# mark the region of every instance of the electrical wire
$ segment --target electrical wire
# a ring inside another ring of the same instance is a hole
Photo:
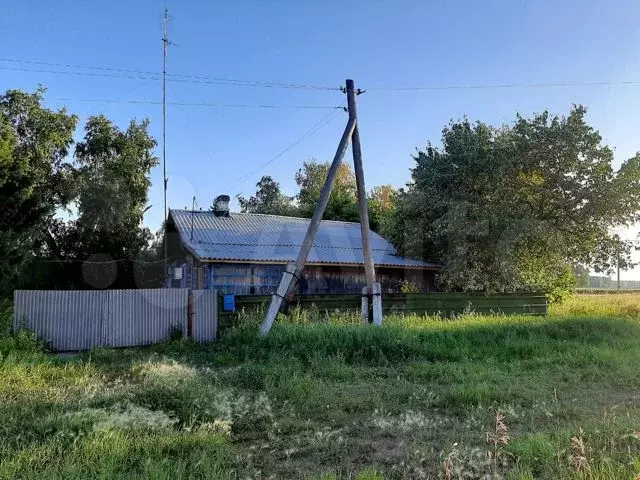
[[[109,264],[121,262],[129,262],[141,264],[154,264],[163,263],[165,259],[154,261],[146,261],[131,259],[120,259],[100,261],[77,260],[73,259],[38,259],[33,261],[36,263],[71,263],[94,264]]]
[[[232,190],[243,184],[248,178],[266,167],[277,160],[300,143],[321,129],[333,120],[339,112],[336,110],[326,115],[309,129],[309,130],[273,157],[246,174],[238,178],[234,183]],[[344,109],[344,104],[334,108]]]
[[[160,80],[162,73],[157,72],[90,65],[83,65],[15,59],[11,58],[0,58],[1,62],[79,69],[97,70],[104,72],[114,72],[118,74],[81,72],[24,68],[20,67],[0,67],[3,70],[58,74],[146,80]],[[577,82],[557,82],[494,84],[446,85],[374,87],[366,88],[371,91],[411,91],[481,89],[543,88],[552,87],[638,85],[640,80],[630,80],[626,81],[599,81]],[[318,85],[259,81],[217,77],[203,74],[183,74],[167,73],[168,81],[189,83],[257,87],[303,89],[338,91],[341,88]]]
[[[453,90],[476,89],[503,89],[526,88],[566,87],[573,86],[606,86],[629,85],[640,85],[640,81],[631,80],[627,81],[604,81],[582,82],[561,82],[539,83],[503,84],[449,85],[416,86],[402,87],[372,87],[365,89],[368,91],[417,91],[440,90]]]
[[[304,105],[284,105],[262,104],[231,104],[215,103],[199,102],[195,103],[183,102],[166,102],[166,105],[193,107],[191,106],[208,107],[233,108],[252,108],[275,109],[338,109],[342,107],[330,106]],[[85,99],[63,98],[52,98],[53,101],[76,102],[112,103],[125,104],[156,105],[161,105],[164,103],[160,101],[132,100],[116,99]]]
[[[2,62],[20,63],[68,68],[97,70],[103,72],[117,72],[115,73],[93,73],[89,72],[57,70],[1,66],[2,70],[69,75],[150,80],[162,80],[162,72],[143,71],[99,66],[88,66],[47,62],[41,62],[0,58]],[[259,81],[216,77],[200,74],[183,74],[167,73],[167,80],[173,82],[204,84],[237,86],[294,89],[338,91],[340,88],[317,85]]]

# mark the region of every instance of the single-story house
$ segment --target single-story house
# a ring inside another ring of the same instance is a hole
[[[226,294],[251,295],[274,294],[287,262],[295,261],[309,224],[309,219],[250,213],[229,213],[228,208],[214,211],[193,211],[170,209],[166,227],[170,264],[167,286],[176,288],[217,289]],[[300,294],[323,293],[360,293],[365,283],[360,223],[322,220],[297,288]],[[377,233],[370,231],[370,240],[377,279],[381,284],[383,292],[399,292],[401,281],[411,282],[421,291],[434,291],[434,274],[440,267],[436,264],[396,256],[394,247]]]

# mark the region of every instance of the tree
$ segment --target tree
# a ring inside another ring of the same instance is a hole
[[[269,176],[263,176],[260,181],[256,184],[257,190],[255,195],[247,199],[239,195],[237,197],[242,212],[247,213],[256,213],[289,216],[295,215],[296,208],[292,203],[292,198],[282,194],[279,183]]]
[[[552,116],[547,111],[529,119],[519,116],[513,125],[498,129],[479,122],[473,124],[466,119],[451,124],[443,130],[442,149],[429,145],[414,157],[416,162],[407,191],[400,195],[397,213],[393,215],[392,239],[403,254],[441,262],[444,266],[440,279],[447,289],[475,291],[508,291],[535,289],[558,293],[569,288],[574,279],[571,267],[580,264],[607,272],[619,251],[627,263],[629,246],[610,233],[612,227],[626,224],[637,218],[640,206],[637,198],[623,200],[622,193],[640,180],[636,161],[628,161],[616,174],[611,167],[613,156],[610,148],[602,144],[600,134],[585,122],[586,108],[577,106],[565,117]]]
[[[589,288],[590,277],[589,270],[582,265],[578,265],[574,267],[574,273],[576,280],[576,287],[581,288]]]
[[[70,223],[63,244],[64,252],[68,258],[84,260],[93,255],[98,254],[115,259],[133,259],[149,245],[151,233],[141,226],[144,214],[147,209],[150,170],[159,163],[152,151],[157,142],[148,134],[148,119],[138,123],[132,121],[126,131],[122,131],[104,116],[90,117],[86,125],[84,140],[76,145],[75,156],[78,167],[76,175],[77,218]]]
[[[369,193],[367,198],[370,228],[379,233],[384,233],[388,227],[395,209],[395,204],[398,193],[391,185],[375,186]]]
[[[330,167],[330,163],[321,163],[311,160],[304,163],[302,168],[296,174],[295,179],[299,189],[298,193],[293,197],[286,196],[281,192],[279,183],[270,176],[263,176],[256,186],[256,194],[248,198],[238,195],[237,197],[242,212],[269,214],[310,218],[315,210]],[[355,175],[349,164],[343,163],[339,169],[323,219],[359,222],[360,219]],[[375,186],[367,195],[370,228],[376,231],[382,231],[394,209],[397,193],[390,185]]]
[[[359,214],[355,176],[353,171],[347,163],[341,163],[323,218],[327,220],[359,221]],[[311,217],[320,198],[320,194],[328,174],[331,163],[320,163],[314,160],[303,162],[303,166],[296,174],[295,179],[300,191],[297,196],[300,216]]]
[[[50,228],[57,210],[66,206],[71,201],[73,167],[65,160],[73,141],[73,133],[78,119],[64,110],[54,111],[41,106],[45,89],[39,89],[33,93],[27,93],[17,90],[8,90],[0,98],[0,256],[3,260],[3,281],[5,291],[13,287],[26,261],[41,249],[42,242],[51,243]]]

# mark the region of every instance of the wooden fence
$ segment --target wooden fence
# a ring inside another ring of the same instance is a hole
[[[382,305],[384,314],[397,313],[427,315],[439,314],[446,317],[467,312],[472,312],[482,314],[506,314],[547,315],[547,309],[546,296],[538,294],[506,294],[492,295],[461,293],[422,293],[418,294],[391,294],[383,295]],[[360,309],[361,299],[360,295],[307,295],[294,298],[290,306],[299,306],[303,308],[316,308],[321,311],[356,311]],[[221,328],[232,326],[237,312],[242,311],[246,312],[268,307],[271,296],[248,296],[235,296],[235,312],[224,311],[222,300],[218,302],[219,309],[218,316],[218,321]]]

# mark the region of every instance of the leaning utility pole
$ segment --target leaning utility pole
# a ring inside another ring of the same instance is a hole
[[[360,208],[361,231],[363,246],[363,258],[365,266],[366,288],[367,297],[363,297],[363,319],[369,319],[369,304],[368,297],[373,296],[373,321],[380,326],[382,319],[382,315],[380,292],[380,285],[375,282],[375,274],[369,242],[369,229],[367,204],[359,136],[357,128],[357,112],[356,108],[354,84],[353,80],[347,80],[345,92],[347,93],[349,118],[328,173],[318,202],[295,263],[287,264],[284,272],[275,294],[273,295],[263,323],[261,327],[261,335],[268,335],[278,313],[289,294],[294,290],[297,282],[303,270],[326,207],[343,158],[351,138],[353,142],[353,152]]]
[[[166,277],[167,273],[168,249],[168,245],[166,233],[167,211],[167,186],[166,163],[166,67],[168,47],[170,43],[167,36],[168,16],[168,10],[165,3],[163,27],[163,35],[162,39],[163,45],[163,77],[162,100],[162,109],[163,123],[162,130],[163,154],[163,194],[164,216],[163,226],[164,230],[164,270],[163,277]]]

